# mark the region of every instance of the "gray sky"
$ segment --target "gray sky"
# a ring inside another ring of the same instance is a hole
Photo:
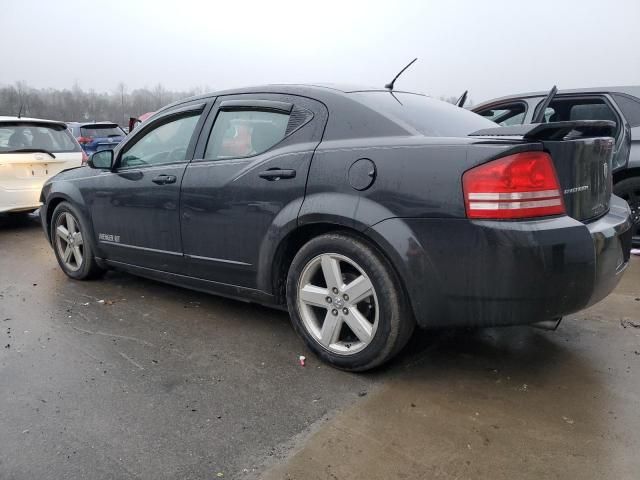
[[[467,88],[474,103],[493,97],[525,91],[586,86],[640,84],[640,0],[570,0],[396,1],[302,0],[148,1],[0,0],[0,85],[22,80],[35,87],[70,87],[76,80],[84,89],[112,90],[123,80],[129,89],[162,83],[167,89],[185,89],[199,85],[217,89],[265,83],[318,82],[361,84],[382,87],[407,62],[417,56],[420,60],[397,82],[396,87],[434,95],[458,96]]]

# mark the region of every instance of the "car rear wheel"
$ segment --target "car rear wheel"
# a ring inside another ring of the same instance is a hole
[[[633,232],[633,246],[640,246],[640,177],[632,177],[622,180],[614,185],[614,193],[625,200],[630,206],[632,213],[632,218],[633,224],[632,228]]]
[[[56,207],[52,216],[51,231],[53,247],[59,264],[65,274],[72,278],[81,280],[95,278],[105,271],[97,265],[90,240],[87,235],[88,230],[82,217],[72,205],[67,202],[62,202]]]
[[[396,274],[387,261],[366,242],[344,234],[326,234],[311,240],[301,248],[292,262],[287,279],[287,303],[294,327],[311,350],[323,360],[338,368],[353,371],[364,371],[375,367],[389,360],[405,346],[414,328],[415,322]]]

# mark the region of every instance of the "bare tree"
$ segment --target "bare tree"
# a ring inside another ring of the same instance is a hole
[[[17,81],[15,85],[16,90],[18,98],[19,105],[18,110],[18,116],[23,116],[28,115],[29,107],[29,88],[25,81]]]
[[[166,91],[162,85],[161,83],[158,83],[154,89],[153,94],[156,100],[156,105],[154,109],[155,110],[156,110],[162,107],[165,103]]]
[[[127,92],[125,83],[121,81],[117,86],[117,92],[120,98],[121,114],[121,120],[125,125],[128,119],[127,119],[125,107],[126,98]]]
[[[169,91],[159,84],[153,90],[145,89],[137,89],[129,92],[126,86],[123,82],[118,83],[110,92],[99,92],[93,89],[83,90],[77,82],[67,89],[35,89],[30,87],[24,82],[18,82],[12,85],[0,86],[0,115],[16,116],[22,107],[21,115],[67,121],[100,121],[104,120],[126,125],[129,116],[139,116],[145,113],[154,111],[170,102],[191,96],[199,89],[192,89],[188,91]]]

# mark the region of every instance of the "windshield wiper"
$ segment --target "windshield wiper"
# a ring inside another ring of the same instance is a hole
[[[463,108],[466,102],[468,94],[468,90],[466,90],[458,99],[455,104],[457,106],[461,108]]]
[[[549,106],[551,102],[554,98],[557,92],[557,87],[554,85],[536,111],[531,121],[532,124],[543,123],[545,116],[546,110]]]
[[[45,149],[37,148],[25,148],[21,149],[13,150],[5,152],[6,153],[44,153],[50,156],[55,159],[56,157],[53,153]]]

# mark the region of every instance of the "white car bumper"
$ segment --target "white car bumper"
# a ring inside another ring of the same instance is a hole
[[[0,187],[0,212],[24,211],[33,210],[39,208],[41,204],[39,200],[41,190],[41,186],[37,188],[9,189]]]

